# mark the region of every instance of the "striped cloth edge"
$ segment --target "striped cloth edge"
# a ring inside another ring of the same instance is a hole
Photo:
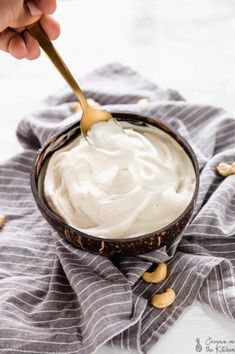
[[[217,175],[215,167],[219,161],[235,161],[235,119],[219,107],[187,103],[175,90],[163,90],[128,67],[115,63],[101,67],[80,80],[87,96],[92,98],[108,109],[118,111],[131,111],[156,116],[173,127],[190,142],[198,158],[200,169],[200,188],[198,202],[191,222],[183,234],[170,246],[148,254],[136,257],[119,257],[114,261],[99,255],[94,255],[75,248],[53,231],[40,214],[33,200],[29,183],[29,174],[37,149],[52,135],[79,118],[79,113],[73,114],[74,97],[67,87],[45,99],[39,107],[20,122],[17,132],[18,137],[25,149],[22,153],[0,165],[0,213],[6,215],[7,221],[0,234],[0,352],[21,353],[91,353],[105,343],[145,354],[177,319],[184,309],[197,298],[229,318],[235,319],[235,175],[225,179]],[[169,271],[167,279],[161,284],[146,284],[141,279],[142,273],[158,261],[167,262]],[[151,295],[168,287],[173,287],[177,295],[175,302],[168,308],[156,310],[148,302]],[[142,106],[135,103],[142,97],[148,98],[148,103]]]

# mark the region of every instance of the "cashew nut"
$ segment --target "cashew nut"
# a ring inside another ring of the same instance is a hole
[[[166,278],[167,272],[167,265],[164,263],[159,263],[159,264],[155,270],[156,271],[150,272],[145,272],[142,276],[143,280],[148,283],[158,283],[162,281]]]
[[[93,107],[97,107],[101,105],[98,102],[91,98],[87,98],[87,103],[88,101],[89,106]],[[76,102],[78,103],[75,103],[72,107],[72,111],[75,113],[81,110],[81,106],[80,103]]]
[[[223,163],[219,163],[216,168],[218,172],[220,175],[225,177],[229,176],[233,174],[235,174],[235,162],[234,162],[231,164],[226,163],[222,162]]]
[[[156,294],[152,296],[151,300],[151,304],[155,307],[161,309],[167,307],[173,303],[176,297],[176,295],[173,289],[169,288],[163,293],[157,294]]]
[[[0,215],[0,228],[2,228],[5,223],[5,217],[2,215]]]
[[[88,104],[92,107],[97,107],[101,105],[98,103],[98,102],[91,98],[87,98],[87,100]]]
[[[78,102],[76,103],[72,106],[72,111],[75,113],[81,110],[81,107],[79,103]]]
[[[148,104],[149,100],[148,98],[142,98],[138,100],[137,103],[139,105],[144,105]]]

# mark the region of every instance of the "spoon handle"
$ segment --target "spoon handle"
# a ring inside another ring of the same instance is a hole
[[[31,34],[39,43],[40,46],[45,52],[51,60],[61,74],[73,90],[79,101],[83,110],[88,106],[88,104],[79,86],[71,73],[59,54],[52,43],[48,38],[46,34],[41,26],[39,22],[36,22],[32,24],[27,26],[27,29]]]

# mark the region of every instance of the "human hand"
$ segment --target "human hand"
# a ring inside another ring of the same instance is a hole
[[[59,24],[50,15],[56,10],[56,0],[31,0],[27,1],[21,0],[0,0],[0,49],[9,53],[13,56],[18,59],[26,58],[30,60],[35,59],[40,55],[40,49],[38,43],[24,27],[35,22],[40,19],[40,23],[48,36],[51,40],[55,39],[59,36],[60,30]]]

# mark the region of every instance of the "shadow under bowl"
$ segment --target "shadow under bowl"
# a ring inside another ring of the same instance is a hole
[[[199,186],[199,171],[197,159],[192,149],[186,140],[170,127],[155,118],[127,112],[118,113],[112,112],[111,114],[119,121],[124,121],[139,126],[143,126],[150,125],[161,129],[175,139],[181,146],[189,157],[193,165],[195,173],[196,179],[194,192],[190,202],[186,208],[176,219],[166,226],[153,232],[135,237],[120,239],[102,238],[93,236],[80,231],[65,223],[62,218],[53,211],[48,205],[44,196],[43,189],[43,184],[46,168],[51,155],[57,150],[68,144],[81,133],[80,128],[80,122],[76,122],[68,127],[62,132],[52,137],[38,152],[31,173],[31,184],[32,192],[38,207],[44,217],[51,226],[63,237],[80,249],[94,253],[108,256],[119,255],[135,255],[148,253],[164,246],[168,246],[172,244],[177,236],[181,233],[189,222],[195,206],[198,194]]]

